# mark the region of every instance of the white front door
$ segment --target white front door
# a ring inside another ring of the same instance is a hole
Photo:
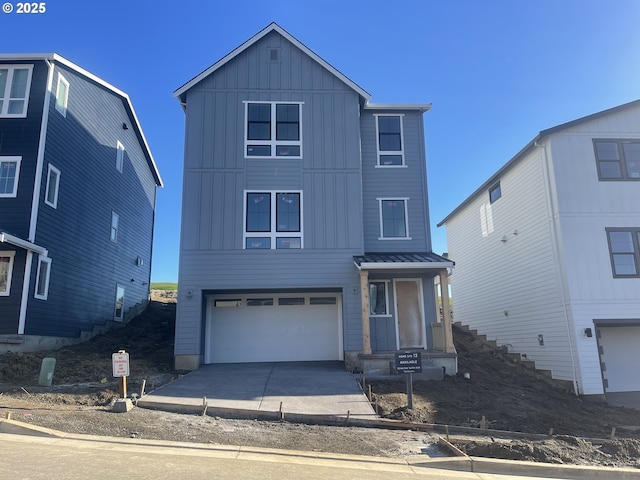
[[[401,280],[394,280],[394,294],[396,305],[396,323],[398,343],[398,349],[419,348],[426,348],[426,336],[423,303],[422,292],[422,282],[418,279],[403,279]]]

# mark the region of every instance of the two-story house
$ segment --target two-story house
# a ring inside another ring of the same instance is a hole
[[[436,313],[433,277],[446,274],[452,262],[431,252],[427,195],[423,115],[431,105],[371,105],[368,93],[276,24],[270,25],[174,92],[186,112],[184,177],[175,355],[177,369],[194,369],[205,363],[340,360],[349,368],[389,374],[394,350],[415,349],[434,354],[427,362],[454,373],[456,361],[448,322],[443,329]]]
[[[449,253],[456,259],[456,268],[451,278],[457,320],[534,362],[537,368],[550,371],[554,378],[571,382],[577,394],[605,395],[609,401],[640,394],[640,290],[640,101],[635,101],[540,132],[537,136],[444,219],[440,224],[446,226]]]
[[[22,351],[52,348],[81,340],[111,321],[126,321],[128,313],[133,307],[145,305],[148,300],[156,192],[162,182],[129,97],[123,92],[57,54],[0,55],[0,351]]]

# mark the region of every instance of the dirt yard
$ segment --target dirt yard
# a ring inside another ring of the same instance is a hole
[[[127,325],[83,344],[43,354],[0,354],[0,418],[10,413],[12,419],[73,433],[305,450],[396,457],[426,453],[438,456],[435,444],[438,435],[428,429],[396,430],[305,425],[182,415],[136,408],[125,414],[112,413],[110,407],[117,396],[117,387],[112,375],[111,354],[121,349],[128,351],[132,360],[128,385],[130,394],[138,394],[143,378],[147,383],[147,391],[181,374],[173,370],[173,336],[175,320],[175,298],[171,293],[154,292],[153,301],[144,313]],[[552,381],[497,352],[468,333],[455,328],[454,339],[459,355],[460,375],[441,382],[414,382],[414,409],[407,410],[404,377],[395,382],[372,382],[372,389],[380,414],[386,417],[413,422],[477,428],[477,436],[466,432],[450,438],[470,455],[561,463],[640,467],[640,411],[613,407],[576,397],[566,386]],[[52,388],[36,386],[43,357],[57,358]],[[508,431],[547,435],[544,439],[512,438]],[[608,440],[615,426],[616,441]],[[470,379],[464,379],[463,372],[469,373]]]

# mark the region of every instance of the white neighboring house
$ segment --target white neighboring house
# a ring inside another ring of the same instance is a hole
[[[457,261],[451,278],[456,320],[535,362],[536,368],[549,370],[555,379],[572,381],[576,394],[606,395],[608,402],[622,404],[629,398],[640,397],[640,226],[640,104],[638,100],[542,131],[527,145],[437,225],[446,225],[449,255]]]

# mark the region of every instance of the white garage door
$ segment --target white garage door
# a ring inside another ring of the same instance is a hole
[[[637,369],[640,364],[640,326],[622,326],[618,327],[599,327],[600,335],[598,340],[600,347],[602,364],[604,362],[603,375],[605,382],[605,392],[617,392],[640,391],[640,376]]]
[[[246,295],[236,296],[229,295],[209,297],[207,307],[207,325],[205,363],[237,363],[256,362],[342,360],[341,321],[340,294],[319,294]]]

